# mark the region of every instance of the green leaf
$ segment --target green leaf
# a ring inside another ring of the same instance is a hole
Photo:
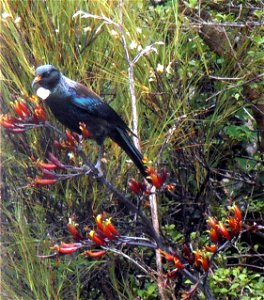
[[[150,284],[147,289],[147,293],[150,297],[151,294],[152,296],[153,294],[157,289],[157,288],[156,284],[152,283],[154,284]]]
[[[241,126],[234,125],[230,125],[226,127],[225,127],[224,131],[230,138],[235,139],[239,141],[250,141],[250,137],[251,139],[253,136],[253,132],[245,125],[239,125]]]
[[[225,294],[229,291],[228,290],[227,288],[220,288],[220,293]]]

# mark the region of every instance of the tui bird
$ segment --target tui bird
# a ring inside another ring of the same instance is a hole
[[[42,65],[37,68],[35,72],[36,77],[31,84],[36,93],[49,107],[56,118],[64,125],[73,131],[81,134],[80,123],[84,123],[89,131],[90,137],[96,141],[100,148],[98,159],[96,166],[100,175],[102,175],[101,164],[101,160],[103,153],[103,146],[105,138],[109,137],[115,142],[124,150],[144,176],[146,176],[145,169],[142,160],[142,155],[136,147],[128,133],[133,133],[119,115],[95,93],[83,85],[72,80],[66,77],[56,68],[52,65]]]

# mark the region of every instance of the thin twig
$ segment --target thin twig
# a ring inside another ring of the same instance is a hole
[[[225,266],[230,267],[236,267],[238,266],[247,267],[259,269],[259,270],[264,271],[264,267],[257,266],[255,265],[240,263],[236,264],[228,264]]]
[[[117,254],[122,256],[128,260],[132,262],[145,273],[149,275],[151,275],[151,271],[150,273],[149,270],[145,269],[142,265],[131,257],[126,254],[123,252],[117,249],[112,248],[103,246],[101,246],[101,248],[106,250]],[[153,271],[154,273],[154,270]]]
[[[251,78],[248,80],[239,84],[230,85],[230,86],[215,93],[206,99],[204,100],[207,102],[211,100],[212,99],[213,99],[222,93],[232,89],[247,85],[248,84],[257,80],[263,77],[264,77],[264,73],[258,75],[253,78]]]
[[[252,21],[240,22],[221,22],[223,23],[217,22],[213,22],[200,21],[196,22],[193,22],[189,24],[188,23],[188,28],[192,27],[199,28],[203,26],[222,27],[234,27],[238,28],[251,27],[256,27],[263,26],[264,24],[263,22]],[[183,25],[184,27],[184,24]]]
[[[222,77],[218,76],[208,75],[208,77],[213,79],[227,81],[236,81],[241,80],[245,78],[245,76],[239,77]]]
[[[225,256],[225,259],[236,259],[245,258],[249,258],[258,257],[256,258],[260,257],[264,257],[264,254],[260,254],[260,253],[258,254],[245,254],[237,255],[229,256]]]

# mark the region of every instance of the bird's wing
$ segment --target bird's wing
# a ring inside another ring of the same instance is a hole
[[[71,99],[72,103],[76,106],[86,111],[91,114],[108,122],[112,125],[130,131],[130,130],[126,124],[122,119],[108,104],[101,100],[101,98],[95,93],[84,86],[80,84],[76,83],[72,88],[73,93],[73,97]]]

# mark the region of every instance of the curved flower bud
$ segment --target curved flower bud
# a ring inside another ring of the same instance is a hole
[[[6,115],[1,115],[0,118],[0,125],[7,129],[11,129],[16,128],[15,122],[19,122],[19,120],[10,116]]]
[[[58,254],[71,254],[77,251],[81,246],[81,244],[73,244],[61,243],[61,245],[59,245],[57,244],[52,247],[51,246],[51,250],[55,250]]]
[[[49,160],[59,168],[64,169],[65,167],[65,166],[53,153],[49,152],[48,155]]]
[[[148,174],[147,179],[149,179],[154,186],[158,189],[161,188],[161,187],[166,180],[168,175],[168,174],[164,168],[162,172],[163,173],[157,173],[155,169],[151,166],[146,169],[146,173]]]
[[[83,251],[82,255],[88,257],[94,258],[97,259],[102,257],[108,252],[104,250],[100,251],[96,251],[88,250],[84,252]]]
[[[240,221],[236,218],[231,218],[231,217],[227,219],[227,221],[231,230],[231,233],[234,235],[239,235],[240,231],[241,233],[242,227],[242,221]]]
[[[79,128],[81,131],[83,138],[89,138],[91,135],[88,129],[87,128],[86,124],[82,122],[79,122]]]
[[[206,256],[202,256],[198,261],[201,263],[202,267],[206,273],[207,270],[208,272],[209,266],[209,258]]]
[[[242,221],[242,214],[240,209],[237,205],[233,205],[230,209],[234,211],[235,218],[239,221],[238,222]]]
[[[218,248],[217,249],[217,245],[213,244],[212,245],[208,246],[210,245],[206,245],[205,248],[208,252],[215,253],[216,252]]]
[[[56,183],[57,181],[57,179],[47,178],[42,178],[38,177],[36,178],[32,181],[31,186],[42,185],[51,185]]]
[[[170,262],[173,262],[175,257],[174,255],[167,252],[161,249],[159,249],[160,254],[163,255],[166,260]]]
[[[110,217],[108,220],[107,218],[105,222],[104,220],[104,223],[106,227],[111,233],[112,234],[116,237],[120,235],[119,234],[114,225],[112,224],[111,219]]]
[[[41,161],[37,161],[36,164],[39,168],[49,170],[53,170],[58,168],[57,165],[56,165],[52,163],[45,163]]]
[[[221,222],[219,222],[218,225],[218,232],[224,237],[228,240],[231,240],[231,237],[225,225]]]
[[[184,267],[184,266],[181,262],[179,258],[175,256],[173,261],[175,265],[178,269],[183,269]]]
[[[131,191],[135,193],[135,194],[139,194],[139,193],[144,191],[146,190],[146,186],[143,184],[137,181],[137,180],[133,178],[129,180],[128,185]]]
[[[41,105],[37,104],[34,110],[34,114],[33,116],[36,120],[38,122],[45,122],[46,120],[46,114]]]
[[[79,234],[78,228],[77,230],[78,224],[74,222],[72,218],[69,218],[69,221],[67,225],[67,228],[69,232],[72,236],[75,239],[73,240],[79,241],[84,239],[84,238],[80,232]]]
[[[28,107],[24,102],[20,101],[16,101],[13,108],[15,113],[21,118],[24,119],[29,118],[27,117],[31,116],[31,112]]]
[[[89,235],[90,239],[94,241],[97,245],[105,245],[105,241],[93,230],[91,230],[88,235]]]
[[[217,219],[213,217],[209,217],[207,220],[208,226],[214,229],[216,229],[218,224],[218,223]]]
[[[219,238],[217,230],[214,228],[212,228],[212,229],[208,231],[209,235],[211,239],[214,243],[217,243]]]

